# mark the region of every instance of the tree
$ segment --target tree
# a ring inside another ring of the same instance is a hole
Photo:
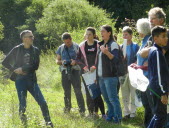
[[[31,0],[1,0],[0,3],[0,13],[1,21],[4,26],[4,39],[0,41],[0,50],[6,51],[6,52],[10,50],[11,48],[12,47],[17,44],[20,43],[19,34],[17,27],[23,24],[24,24],[26,16],[28,16],[25,13],[25,8],[30,5],[31,1],[30,3]]]
[[[51,45],[51,47],[56,47],[60,42],[60,37],[62,33],[67,31],[70,32],[71,32],[76,29],[84,29],[89,26],[92,26],[97,28],[104,24],[112,24],[112,20],[108,18],[109,16],[106,12],[101,9],[97,8],[99,7],[94,7],[91,5],[85,0],[55,0],[49,4],[47,8],[44,9],[43,17],[36,23],[36,27],[38,32],[45,35],[45,39],[49,41]]]
[[[1,41],[4,37],[3,31],[4,27],[0,21],[0,39]]]
[[[138,20],[138,19],[143,17],[147,17],[147,13],[152,7],[156,7],[157,6],[162,8],[167,11],[168,11],[167,6],[169,5],[169,1],[165,0],[136,0],[138,1],[132,0],[99,0],[88,0],[90,3],[100,7],[104,9],[108,12],[111,13],[113,12],[115,14],[111,16],[116,19],[117,19],[116,26],[118,28],[122,26],[121,22],[122,23],[125,19],[125,18],[130,19]]]

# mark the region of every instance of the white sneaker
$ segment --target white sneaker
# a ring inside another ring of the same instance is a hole
[[[131,113],[130,116],[130,118],[134,118],[136,115],[135,113]]]

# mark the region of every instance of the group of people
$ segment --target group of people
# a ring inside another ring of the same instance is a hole
[[[114,39],[112,27],[108,25],[103,25],[100,30],[101,36],[101,42],[97,36],[95,28],[89,27],[85,30],[84,41],[78,45],[79,44],[74,43],[70,34],[66,32],[62,34],[62,39],[64,43],[60,45],[56,53],[56,62],[60,67],[62,85],[64,92],[64,102],[65,106],[64,111],[66,113],[70,113],[72,107],[71,100],[71,84],[73,87],[81,116],[85,116],[85,103],[81,88],[81,81],[83,82],[86,94],[86,102],[90,117],[99,117],[98,110],[100,109],[103,119],[109,122],[111,121],[115,124],[120,124],[123,119],[127,120],[127,119],[136,117],[136,111],[137,107],[135,103],[136,89],[131,85],[128,72],[127,71],[127,67],[134,63],[136,64],[138,68],[142,70],[145,77],[149,78],[149,85],[146,91],[144,92],[139,91],[144,109],[144,127],[149,128],[158,128],[167,127],[167,115],[168,93],[168,81],[169,73],[168,69],[169,65],[169,47],[167,29],[164,27],[166,16],[162,8],[156,7],[150,10],[148,14],[148,18],[143,18],[138,20],[136,26],[138,32],[141,39],[141,46],[132,41],[133,32],[131,27],[125,26],[122,31],[123,36],[122,38],[127,41],[126,46],[117,44],[118,39]],[[22,122],[26,125],[27,121],[25,112],[26,110],[26,101],[27,91],[29,91],[38,103],[41,109],[47,126],[53,127],[50,116],[47,104],[40,90],[38,85],[35,71],[38,69],[39,63],[39,50],[33,44],[34,36],[30,30],[24,30],[20,35],[23,43],[15,47],[9,52],[3,61],[2,64],[12,72],[11,76],[11,80],[15,81],[17,91],[19,100],[19,111]],[[100,93],[97,97],[93,98],[88,85],[82,75],[90,72],[91,73],[95,73],[94,84],[99,88]],[[126,72],[123,76],[119,75],[119,62],[121,58],[119,52],[123,52],[123,59],[126,63]],[[122,101],[124,105],[123,116],[119,97],[119,91],[120,87],[122,94]],[[105,111],[104,101],[107,106],[107,111]]]

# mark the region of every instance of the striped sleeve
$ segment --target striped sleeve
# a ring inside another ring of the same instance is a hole
[[[160,56],[158,51],[156,51],[157,61],[157,68],[158,78],[158,82],[160,83],[158,83],[162,92],[162,93],[166,93],[164,89],[164,85],[163,87],[161,80],[161,76],[160,72],[161,70],[160,59],[159,55]]]

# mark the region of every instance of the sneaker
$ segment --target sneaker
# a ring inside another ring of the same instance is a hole
[[[130,118],[134,118],[136,115],[137,114],[134,113],[130,114]]]
[[[130,118],[130,114],[125,116],[124,115],[123,120],[126,120]]]
[[[102,119],[106,120],[107,116],[106,115],[102,115]]]
[[[85,113],[83,112],[81,113],[80,114],[80,115],[82,118],[85,117]]]
[[[53,123],[51,122],[46,122],[46,124],[47,128],[53,128]]]
[[[107,123],[108,122],[112,121],[113,118],[107,116],[106,119]]]

